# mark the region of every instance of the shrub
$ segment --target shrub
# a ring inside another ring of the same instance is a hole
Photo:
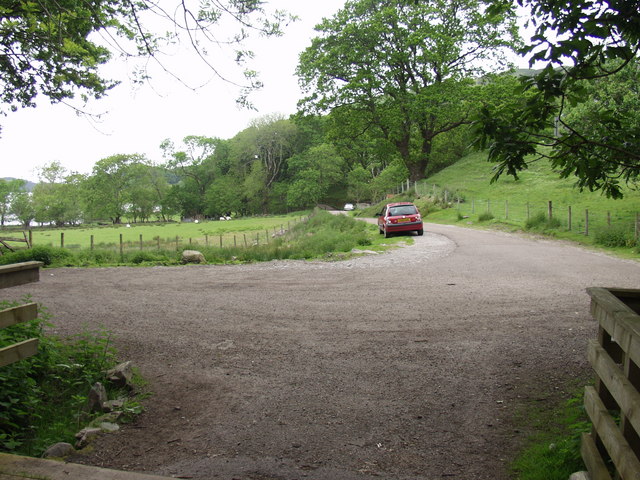
[[[62,248],[46,246],[35,246],[30,249],[24,249],[13,252],[10,252],[0,257],[0,264],[4,265],[14,263],[30,261],[38,261],[43,262],[46,266],[53,265],[64,265],[73,258],[72,253]]]
[[[549,219],[547,215],[544,212],[540,212],[535,215],[529,218],[525,223],[525,229],[527,230],[544,232],[544,231],[556,229],[561,226],[561,222],[557,218],[553,217]]]
[[[495,218],[493,214],[490,212],[484,212],[478,216],[478,221],[482,222],[489,221]]]
[[[596,230],[594,237],[594,243],[607,247],[632,247],[636,245],[636,242],[634,233],[631,229],[620,226],[610,226]]]

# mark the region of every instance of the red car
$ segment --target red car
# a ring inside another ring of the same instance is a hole
[[[391,203],[386,205],[381,213],[377,214],[378,218],[378,226],[380,234],[384,234],[386,239],[394,233],[399,232],[415,231],[419,236],[423,235],[423,223],[420,213],[415,205],[409,202],[403,202],[399,203]]]

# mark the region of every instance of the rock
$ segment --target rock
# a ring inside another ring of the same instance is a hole
[[[128,361],[118,365],[111,370],[107,371],[107,377],[109,381],[116,386],[124,388],[132,388],[132,384],[131,382],[133,377],[132,362]]]
[[[78,440],[75,445],[77,449],[81,449],[87,446],[91,441],[93,439],[103,431],[99,428],[85,428],[75,435]]]
[[[102,412],[104,403],[108,400],[106,391],[104,387],[100,382],[96,382],[96,383],[91,389],[88,395],[88,404],[90,412]]]
[[[46,449],[42,456],[45,458],[49,458],[53,457],[58,458],[62,458],[67,456],[76,451],[72,445],[65,442],[60,442],[53,445]]]
[[[569,480],[591,480],[591,478],[588,472],[584,471],[580,471],[580,472],[573,473],[569,478]]]
[[[118,431],[120,427],[117,424],[109,422],[103,422],[100,424],[100,428],[103,432],[107,432],[110,433]]]
[[[110,414],[115,413],[121,411],[124,405],[124,401],[122,399],[119,399],[115,400],[110,400],[106,402],[104,402],[103,407],[103,411]]]
[[[185,250],[182,254],[181,264],[194,263],[206,263],[206,260],[204,256],[201,252],[194,250]]]

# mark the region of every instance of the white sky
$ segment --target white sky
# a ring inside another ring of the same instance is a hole
[[[324,17],[330,17],[344,5],[344,0],[271,0],[272,8],[283,9],[301,18],[288,26],[283,37],[259,40],[252,48],[256,55],[251,67],[258,70],[265,87],[250,97],[258,111],[242,109],[235,104],[239,89],[216,79],[193,91],[160,71],[153,72],[150,84],[137,89],[126,79],[131,66],[114,60],[107,69],[108,76],[123,81],[107,97],[90,103],[85,109],[95,114],[104,113],[98,121],[79,116],[66,105],[50,105],[47,99],[40,98],[36,109],[23,109],[0,118],[0,177],[13,177],[37,181],[37,168],[57,160],[71,172],[90,173],[95,162],[112,155],[140,153],[155,161],[162,160],[159,144],[168,137],[177,144],[187,135],[200,135],[227,139],[246,128],[252,119],[272,113],[292,114],[301,95],[294,72],[298,62],[298,55],[308,46],[315,33],[313,28]],[[197,84],[210,77],[210,72],[204,72],[202,63],[192,59],[180,65],[186,53],[177,51],[175,57],[166,59],[167,65],[176,65],[174,73]],[[235,68],[226,62],[232,54],[230,50],[215,52],[211,48],[213,63],[226,75]]]

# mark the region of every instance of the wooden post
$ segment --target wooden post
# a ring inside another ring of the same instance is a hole
[[[588,236],[589,234],[589,212],[587,208],[585,211],[585,236]]]
[[[33,236],[32,231],[30,228],[28,232],[29,244],[29,248],[32,248],[33,246]]]
[[[221,249],[223,245],[223,243],[222,234],[220,234],[219,237],[219,243]]]
[[[237,247],[236,235],[234,233],[234,247]]]
[[[94,235],[91,235],[90,238],[90,250],[93,251],[94,249]]]
[[[64,248],[64,232],[61,232],[60,242],[61,248]]]
[[[123,235],[121,232],[119,236],[120,240],[120,252],[121,262],[123,259]]]
[[[143,248],[143,236],[141,233],[139,236],[139,243],[140,249],[142,252]]]
[[[256,241],[258,247],[259,245],[259,233],[257,233],[256,237]]]
[[[607,224],[609,228],[611,225],[611,216],[610,211],[607,211]]]
[[[155,237],[157,238],[157,249],[160,250],[161,246],[160,236]]]
[[[267,245],[269,242],[269,234],[268,230],[265,230],[265,236]]]
[[[246,234],[243,234],[244,240],[244,245],[246,249],[247,246],[247,241]]]
[[[571,206],[568,206],[568,230],[571,231],[572,229],[572,210]]]
[[[508,200],[505,200],[505,218],[507,221],[509,217],[509,213]]]
[[[189,244],[191,247],[192,243],[192,239],[193,238],[189,237]]]
[[[180,250],[179,249],[179,236],[176,236],[175,242],[176,244],[176,251]]]
[[[209,245],[208,234],[205,234],[205,243],[208,248]]]
[[[548,219],[551,220],[552,220],[553,216],[553,212],[552,201],[548,201]]]

